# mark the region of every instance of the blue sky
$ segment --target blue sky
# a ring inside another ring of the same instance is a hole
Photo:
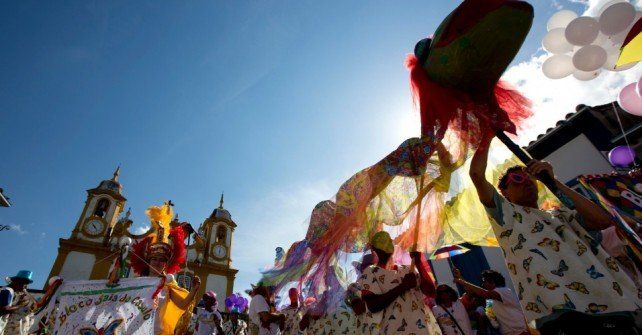
[[[117,165],[122,165],[121,181],[137,227],[146,226],[144,209],[171,198],[180,217],[198,226],[217,205],[221,191],[225,191],[225,205],[238,225],[232,253],[234,266],[240,270],[235,290],[242,291],[258,278],[258,270],[272,262],[275,246],[286,246],[305,235],[305,221],[315,203],[331,197],[340,184],[353,173],[369,165],[418,132],[419,126],[411,109],[407,74],[402,62],[418,40],[432,33],[443,17],[457,5],[455,1],[425,0],[400,2],[382,1],[227,1],[149,1],[1,2],[0,7],[0,133],[4,156],[0,163],[0,185],[13,202],[13,208],[0,208],[0,224],[13,226],[14,230],[0,232],[1,275],[10,275],[21,269],[34,269],[37,289],[42,286],[55,257],[59,239],[68,237],[82,210],[87,190],[109,177]],[[536,16],[533,30],[514,64],[530,61],[539,48],[546,21],[559,5],[581,12],[586,7],[578,2],[535,0]]]

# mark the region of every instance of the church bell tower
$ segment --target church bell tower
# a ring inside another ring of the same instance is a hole
[[[108,244],[111,233],[126,202],[126,198],[121,194],[122,186],[119,181],[120,167],[118,167],[113,174],[112,178],[101,181],[97,187],[87,190],[87,197],[83,209],[70,237],[66,239],[60,238],[58,253],[49,277],[59,276],[69,280],[96,279],[106,278],[111,261],[104,259],[113,253]]]

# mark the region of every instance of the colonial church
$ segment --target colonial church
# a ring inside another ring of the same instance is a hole
[[[101,181],[97,187],[87,190],[87,199],[79,218],[69,238],[60,238],[58,254],[48,277],[59,276],[68,280],[106,279],[115,254],[118,250],[119,241],[124,237],[129,237],[135,241],[144,238],[155,231],[151,227],[144,234],[138,235],[129,232],[133,222],[130,218],[130,209],[123,216],[126,200],[122,193],[122,186],[119,181],[120,168],[118,168],[111,179]],[[211,290],[217,293],[221,300],[233,293],[234,282],[237,271],[231,267],[232,238],[236,225],[229,212],[224,207],[223,194],[218,207],[214,209],[209,217],[202,222],[198,228],[199,239],[188,240],[186,266],[177,274],[176,278],[180,285],[189,289],[193,275],[199,276],[202,282],[200,295]],[[128,271],[130,277],[134,276],[133,271]],[[171,224],[178,224],[178,217]],[[224,303],[218,305],[223,308]]]

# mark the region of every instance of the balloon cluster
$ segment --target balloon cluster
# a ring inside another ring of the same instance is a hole
[[[584,16],[580,17],[574,12],[569,10],[559,11],[550,18],[547,25],[548,32],[543,39],[542,43],[545,50],[552,54],[543,64],[542,69],[545,75],[551,79],[561,79],[571,75],[580,81],[587,81],[597,78],[603,69],[618,72],[632,68],[637,63],[633,63],[615,68],[622,44],[631,28],[642,16],[642,12],[638,12],[633,5],[623,0],[613,0],[603,6],[597,17]]]
[[[243,313],[247,308],[249,303],[248,300],[239,293],[236,293],[229,296],[225,299],[225,305],[228,311],[233,312],[239,313]]]
[[[642,116],[642,77],[638,82],[632,83],[624,87],[620,92],[618,96],[618,103],[622,109],[631,114],[638,116]]]

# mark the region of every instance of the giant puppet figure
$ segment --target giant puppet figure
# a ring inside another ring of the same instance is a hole
[[[195,275],[190,291],[180,288],[172,275],[177,273],[185,262],[186,258],[185,238],[191,227],[186,224],[173,227],[169,226],[173,216],[171,202],[167,202],[162,206],[151,206],[146,212],[154,229],[155,233],[138,242],[133,245],[133,252],[131,256],[131,265],[138,276],[157,276],[162,278],[163,284],[157,293],[158,305],[155,322],[155,334],[174,334],[176,329],[187,326],[189,314],[184,312],[192,310],[195,297],[200,285],[200,279]]]
[[[517,123],[530,116],[530,104],[528,100],[499,80],[519,50],[531,26],[533,18],[533,7],[525,1],[505,0],[466,0],[451,13],[439,26],[432,39],[421,40],[415,47],[414,54],[406,61],[411,73],[411,81],[413,92],[418,103],[421,115],[422,135],[434,134],[440,139],[448,129],[467,132],[474,132],[490,130],[501,130],[515,133]],[[461,117],[468,115],[468,120]]]
[[[515,133],[521,122],[531,115],[530,101],[499,79],[519,50],[532,24],[534,8],[525,1],[503,0],[464,0],[441,24],[432,38],[420,41],[405,63],[410,71],[412,93],[421,115],[421,138],[409,139],[393,152],[375,164],[357,173],[343,184],[333,199],[336,205],[327,226],[309,247],[317,246],[311,255],[309,268],[311,273],[302,277],[317,283],[323,279],[339,251],[348,252],[362,252],[371,236],[380,229],[395,230],[392,234],[398,247],[431,253],[448,239],[482,245],[492,245],[492,233],[482,208],[476,208],[472,215],[470,206],[480,207],[469,194],[451,187],[451,175],[460,174],[466,160],[479,143],[482,133],[495,132],[513,150],[517,148],[503,132]],[[465,231],[475,231],[474,236],[466,236],[464,231],[456,237],[443,237],[445,225],[467,223]],[[520,152],[515,152],[520,158],[531,159]]]

